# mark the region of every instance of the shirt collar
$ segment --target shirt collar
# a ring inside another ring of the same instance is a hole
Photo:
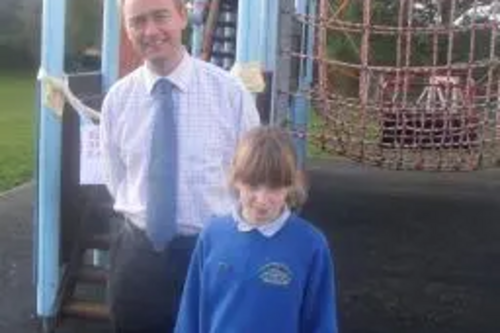
[[[289,208],[285,208],[281,215],[274,220],[270,222],[264,224],[258,225],[254,225],[249,223],[245,221],[241,215],[240,211],[240,207],[235,207],[232,213],[233,217],[237,224],[238,231],[243,232],[249,232],[255,229],[259,231],[263,235],[268,238],[272,237],[279,231],[283,228],[291,214]]]
[[[177,87],[180,91],[185,92],[188,90],[189,84],[193,71],[193,60],[191,56],[188,52],[184,50],[183,56],[180,63],[174,69],[169,75],[164,78],[168,79],[175,87]],[[153,88],[158,79],[162,78],[162,77],[148,68],[146,64],[143,65],[143,75],[148,93],[152,93]]]

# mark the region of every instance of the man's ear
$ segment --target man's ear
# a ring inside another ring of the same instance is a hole
[[[187,7],[184,3],[179,9],[179,13],[181,17],[183,22],[182,27],[182,29],[186,29],[189,22],[189,17]]]

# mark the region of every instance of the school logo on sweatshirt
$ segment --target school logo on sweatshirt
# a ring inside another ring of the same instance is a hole
[[[292,279],[292,273],[288,266],[284,264],[276,262],[271,262],[259,268],[259,277],[264,283],[273,285],[282,286],[287,286],[291,283]]]

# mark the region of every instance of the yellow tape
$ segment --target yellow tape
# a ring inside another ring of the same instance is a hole
[[[231,70],[232,74],[240,78],[248,90],[253,93],[262,93],[265,89],[265,82],[260,63],[256,62],[252,62],[250,63],[239,63],[235,64]]]
[[[48,79],[42,81],[44,88],[44,94],[42,100],[43,106],[51,110],[61,119],[63,114],[65,103],[65,98],[64,94],[63,89],[56,84],[53,80]]]

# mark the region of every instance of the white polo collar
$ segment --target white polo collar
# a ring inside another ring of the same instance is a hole
[[[269,238],[275,235],[279,231],[283,228],[291,214],[289,207],[285,208],[281,215],[274,220],[267,223],[257,225],[246,222],[241,215],[239,205],[232,210],[232,215],[237,224],[237,229],[241,232],[249,232],[256,229],[263,235]]]

